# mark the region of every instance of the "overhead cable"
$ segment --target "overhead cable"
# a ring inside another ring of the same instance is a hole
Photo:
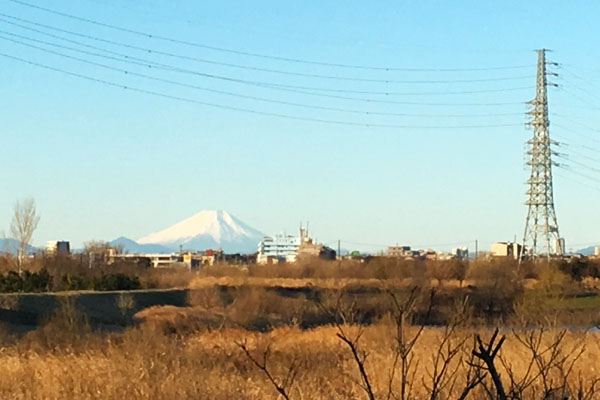
[[[316,118],[271,112],[208,102],[181,96],[172,95],[164,93],[118,83],[70,71],[25,59],[4,53],[0,53],[0,56],[34,66],[61,73],[67,75],[114,87],[163,98],[215,108],[236,111],[253,114],[287,119],[330,124],[370,128],[418,129],[432,130],[437,129],[478,129],[521,126],[519,124],[459,125],[439,126],[417,126],[393,124],[371,123]]]
[[[65,58],[129,75],[182,87],[241,98],[278,104],[306,108],[349,113],[367,115],[385,116],[406,117],[448,117],[457,118],[492,117],[516,115],[521,115],[517,113],[476,114],[424,114],[383,112],[340,108],[336,107],[322,106],[272,99],[209,88],[183,82],[175,81],[119,68],[58,52],[40,47],[9,38],[0,35],[0,39],[5,40]]]
[[[269,55],[215,46],[202,43],[188,41],[136,30],[82,17],[37,5],[19,0],[7,0],[13,3],[70,19],[82,22],[147,38],[173,43],[239,55],[253,57],[296,63],[317,65],[329,67],[383,71],[448,72],[476,71],[499,70],[504,70],[530,68],[532,65],[522,65],[491,67],[463,68],[409,68],[387,67],[348,64],[338,63],[333,63]]]
[[[285,75],[341,81],[356,82],[391,84],[442,84],[471,83],[492,82],[518,80],[531,78],[531,76],[517,76],[486,78],[472,79],[424,80],[405,80],[381,79],[354,77],[347,77],[336,75],[329,75],[288,71],[230,63],[189,56],[184,56],[173,53],[155,50],[138,46],[117,42],[113,40],[106,40],[89,35],[52,27],[42,24],[34,24],[41,25],[47,29],[52,29],[79,36],[83,36],[89,40],[100,41],[108,43],[112,45],[124,47],[140,51],[203,63],[207,64],[223,66],[245,70],[272,73]],[[103,51],[113,53],[112,51],[74,41],[70,39],[55,35],[12,22],[5,19],[0,19],[2,22],[41,34],[49,36],[90,48],[94,48]],[[0,13],[0,16],[6,17],[32,24],[32,22]]]
[[[507,91],[526,89],[529,87],[506,88],[498,89],[487,89],[468,91],[442,92],[423,92],[363,91],[345,90],[283,84],[261,81],[253,81],[225,76],[205,73],[193,70],[183,68],[170,64],[159,63],[145,58],[134,57],[121,53],[108,50],[94,46],[87,45],[79,42],[67,40],[81,46],[96,49],[105,53],[114,55],[121,58],[118,58],[76,48],[25,36],[6,31],[0,30],[1,33],[29,41],[80,53],[131,64],[173,72],[196,75],[210,78],[221,79],[237,83],[248,84],[255,86],[277,90],[282,89],[296,89],[312,91],[327,91],[338,92],[361,93],[388,95],[420,95],[453,94],[468,94]]]

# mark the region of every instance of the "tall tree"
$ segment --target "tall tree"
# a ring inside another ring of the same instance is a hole
[[[18,241],[17,258],[18,268],[20,273],[22,269],[23,261],[31,242],[33,234],[38,225],[40,217],[37,214],[35,202],[32,198],[28,198],[21,201],[17,201],[14,206],[13,214],[10,226],[10,231],[13,238]]]

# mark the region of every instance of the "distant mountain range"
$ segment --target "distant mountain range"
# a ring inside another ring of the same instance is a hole
[[[6,238],[4,239],[0,238],[0,253],[9,253],[13,255],[17,255],[17,250],[19,246],[19,242],[17,240],[10,238]],[[34,253],[38,250],[37,248],[33,246],[29,246],[28,249],[28,253]]]
[[[576,251],[576,253],[579,253],[585,255],[593,255],[595,250],[595,247],[597,246],[590,246]]]
[[[204,210],[163,230],[142,237],[136,240],[124,237],[120,237],[110,242],[111,245],[122,245],[124,250],[130,253],[154,252],[158,253],[180,251],[180,245],[183,250],[200,250],[220,248],[227,253],[252,253],[257,251],[258,243],[263,239],[264,234],[256,229],[251,227],[227,212],[222,210]]]
[[[163,246],[159,244],[141,244],[133,240],[123,236],[109,242],[110,247],[122,246],[123,250],[128,253],[169,253],[173,251],[171,248]]]

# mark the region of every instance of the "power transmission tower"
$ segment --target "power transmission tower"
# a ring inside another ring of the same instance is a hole
[[[557,154],[550,148],[558,143],[551,140],[549,134],[547,87],[557,85],[547,82],[547,75],[557,75],[546,71],[546,65],[557,65],[546,60],[546,49],[537,50],[538,56],[536,90],[536,97],[530,102],[531,110],[527,112],[531,118],[527,125],[533,128],[533,136],[527,143],[528,164],[530,171],[530,176],[526,183],[530,187],[527,191],[528,199],[525,203],[528,207],[523,240],[523,252],[530,256],[562,254],[564,245],[560,237],[554,205],[553,194],[552,166],[558,166],[558,164],[552,161],[552,156]]]

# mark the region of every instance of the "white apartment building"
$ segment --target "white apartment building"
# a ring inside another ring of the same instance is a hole
[[[266,263],[270,262],[277,263],[286,259],[294,259],[298,248],[302,242],[302,237],[297,237],[282,233],[273,237],[265,236],[258,246],[257,263]]]

